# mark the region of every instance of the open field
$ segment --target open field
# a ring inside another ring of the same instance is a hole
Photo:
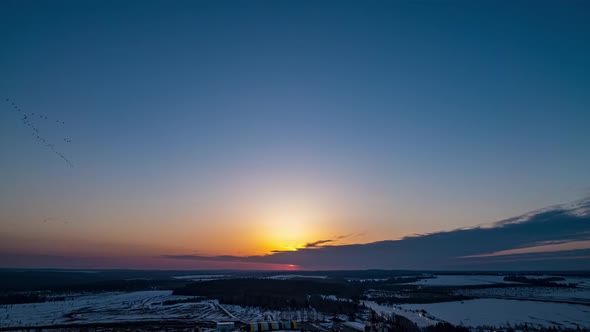
[[[426,311],[426,313],[440,320],[444,320],[453,324],[473,327],[482,326],[504,326],[528,323],[528,325],[549,327],[554,326],[565,328],[585,327],[590,326],[590,306],[559,303],[550,303],[535,301],[527,301],[492,299],[478,299],[465,301],[425,304],[410,304],[400,305],[401,310],[408,310],[414,312]]]
[[[130,322],[146,320],[179,320],[202,321],[220,321],[234,319],[220,308],[216,301],[207,301],[192,303],[181,303],[173,305],[164,305],[165,301],[186,299],[190,297],[172,295],[172,291],[142,291],[126,293],[103,293],[88,295],[76,295],[63,301],[9,305],[0,306],[0,327],[53,325],[58,324],[78,324],[124,322]]]

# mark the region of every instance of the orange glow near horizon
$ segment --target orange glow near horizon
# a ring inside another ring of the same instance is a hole
[[[306,243],[313,241],[321,236],[325,218],[318,208],[308,200],[292,198],[288,200],[275,198],[259,204],[254,210],[251,225],[255,225],[254,237],[253,239],[257,246],[262,251],[257,254],[267,254],[277,250],[282,251],[294,251],[304,247]]]
[[[115,209],[70,211],[67,224],[60,222],[33,224],[14,218],[7,224],[16,230],[9,239],[1,239],[0,250],[23,255],[34,255],[42,252],[44,255],[85,258],[101,266],[131,266],[126,257],[133,257],[138,263],[134,267],[169,268],[254,268],[288,270],[299,270],[300,266],[292,264],[260,264],[204,260],[172,260],[164,257],[168,255],[213,257],[226,255],[241,257],[271,255],[279,251],[295,251],[305,248],[308,243],[330,240],[330,243],[319,243],[316,247],[372,240],[367,237],[340,239],[339,236],[361,231],[348,221],[354,219],[346,214],[345,208],[332,202],[325,197],[335,197],[315,187],[296,188],[294,184],[281,186],[265,185],[242,186],[241,190],[225,197],[221,204],[200,205],[190,206],[181,204],[168,206],[161,210],[156,210],[157,204],[148,206],[144,209],[127,210],[125,206],[119,206]]]

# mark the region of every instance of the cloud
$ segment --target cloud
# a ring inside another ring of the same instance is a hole
[[[349,234],[338,236],[334,239],[338,240],[342,239],[347,238],[353,235],[354,234],[350,233]]]
[[[338,241],[349,237],[353,235],[354,234],[349,233],[344,235],[336,236],[332,239],[328,239],[318,240],[313,242],[309,242],[303,245],[303,248],[317,248],[321,247],[322,244],[338,242]],[[277,251],[273,251],[273,252],[277,252]],[[279,252],[283,252],[281,251],[279,251]]]
[[[364,244],[330,245],[324,246],[348,235],[308,243],[302,248],[295,251],[277,251],[267,255],[251,256],[221,256],[169,255],[164,257],[178,259],[204,260],[282,264],[294,264],[304,268],[397,269],[472,269],[476,267],[480,269],[522,269],[526,267],[530,269],[578,269],[582,266],[590,266],[590,255],[585,245],[590,238],[590,198],[574,204],[565,206],[556,206],[497,222],[489,226],[410,236],[399,240],[382,241]]]
[[[575,250],[586,249],[590,249],[590,240],[583,240],[579,241],[546,241],[552,244],[542,244],[534,246],[507,250],[497,251],[498,252],[480,254],[461,257],[464,258],[490,257],[505,256],[510,256],[522,254],[534,253],[538,253],[557,252]]]
[[[335,241],[331,239],[326,239],[328,240],[319,240],[314,242],[306,243],[304,246],[304,248],[313,248],[317,247],[322,244],[333,242]]]

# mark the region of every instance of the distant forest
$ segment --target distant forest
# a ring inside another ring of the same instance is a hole
[[[225,304],[234,304],[248,306],[256,306],[275,310],[286,309],[313,308],[323,312],[353,316],[359,311],[359,300],[363,290],[360,284],[335,281],[251,279],[237,279],[218,280],[203,282],[196,282],[175,290],[173,294],[182,295],[191,295],[204,296],[211,299],[216,299]],[[341,299],[331,299],[320,295],[333,295]]]

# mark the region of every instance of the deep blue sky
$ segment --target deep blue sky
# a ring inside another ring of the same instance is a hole
[[[39,128],[74,165],[73,169],[35,139],[7,103],[0,104],[0,228],[6,237],[37,243],[35,248],[10,247],[4,250],[44,250],[43,243],[62,239],[73,246],[89,241],[125,246],[132,235],[134,251],[177,253],[188,249],[223,255],[225,250],[206,241],[230,229],[272,228],[276,239],[265,245],[238,244],[248,254],[341,234],[363,234],[350,242],[367,242],[492,222],[550,204],[566,202],[590,193],[590,7],[585,1],[344,2],[340,1],[4,1],[0,2],[0,97],[13,99],[22,109],[66,121],[65,126],[38,121]],[[69,221],[67,229],[39,229],[39,223],[46,218]],[[151,243],[163,231],[171,240]],[[305,219],[304,229],[291,225]],[[227,254],[240,254],[230,245]]]

